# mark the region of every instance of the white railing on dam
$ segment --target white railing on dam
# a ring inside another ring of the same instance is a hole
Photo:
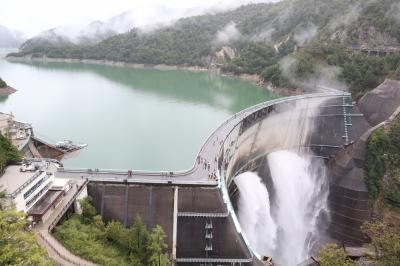
[[[216,160],[220,155],[222,147],[225,143],[226,139],[235,128],[244,119],[255,112],[267,107],[287,102],[305,99],[323,97],[340,97],[351,95],[345,92],[330,92],[328,93],[320,93],[280,98],[254,105],[235,114],[226,120],[212,133],[208,137],[198,154],[198,158],[204,158],[210,166],[208,171],[203,171],[197,160],[190,169],[178,171],[157,171],[135,170],[98,169],[76,168],[59,168],[57,172],[62,173],[66,176],[70,174],[90,176],[90,179],[94,181],[98,178],[111,178],[117,180],[127,180],[144,178],[143,182],[149,182],[148,178],[153,177],[162,178],[163,182],[167,179],[174,181],[179,178],[183,184],[187,179],[189,185],[196,180],[205,183],[209,182],[216,185],[215,180],[209,178],[209,173],[214,173],[219,170]]]

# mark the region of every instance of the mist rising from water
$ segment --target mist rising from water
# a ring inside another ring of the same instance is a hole
[[[253,173],[244,173],[234,178],[239,190],[238,213],[238,218],[242,228],[252,247],[261,255],[271,256],[282,265],[289,266],[294,266],[310,257],[313,246],[318,238],[318,228],[317,224],[319,215],[327,212],[327,197],[328,193],[326,176],[322,164],[313,162],[311,157],[307,155],[302,155],[289,151],[279,151],[268,154],[268,160],[272,182],[272,188],[267,188],[274,191],[274,197],[271,204],[268,190],[261,181],[260,177]]]

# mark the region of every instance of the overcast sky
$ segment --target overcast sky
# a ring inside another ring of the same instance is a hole
[[[95,20],[105,20],[125,11],[130,10],[135,10],[141,24],[148,24],[152,22],[154,18],[161,16],[165,19],[197,14],[209,10],[233,8],[243,4],[261,2],[270,2],[278,0],[2,0],[0,11],[0,25],[6,26],[10,29],[25,32],[29,37],[35,35],[43,31],[57,26],[68,25],[83,25]]]

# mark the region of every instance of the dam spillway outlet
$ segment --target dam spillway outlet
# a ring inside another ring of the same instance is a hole
[[[294,266],[310,257],[322,233],[319,220],[327,213],[328,184],[323,163],[313,158],[310,154],[283,150],[268,154],[267,159],[270,175],[260,174],[261,176],[254,172],[245,172],[234,178],[239,194],[237,205],[237,213],[240,225],[246,237],[252,246],[260,255],[271,256],[282,265]]]

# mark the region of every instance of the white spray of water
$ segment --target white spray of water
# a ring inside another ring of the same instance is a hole
[[[238,219],[240,224],[253,248],[257,251],[268,252],[264,254],[270,254],[275,250],[276,244],[277,227],[271,216],[270,211],[269,195],[267,189],[257,174],[250,172],[245,172],[235,178],[235,182],[239,190],[240,195],[238,203],[239,214]]]
[[[312,165],[311,157],[306,155],[301,156],[293,152],[287,151],[279,151],[268,154],[268,159],[273,186],[274,192],[274,205],[270,207],[268,190],[255,173],[244,173],[234,179],[239,190],[238,219],[245,234],[254,249],[261,255],[270,255],[284,266],[294,266],[311,256],[311,248],[316,240],[318,231],[317,222],[320,213],[327,210],[327,186],[325,172],[321,171],[322,165]]]

